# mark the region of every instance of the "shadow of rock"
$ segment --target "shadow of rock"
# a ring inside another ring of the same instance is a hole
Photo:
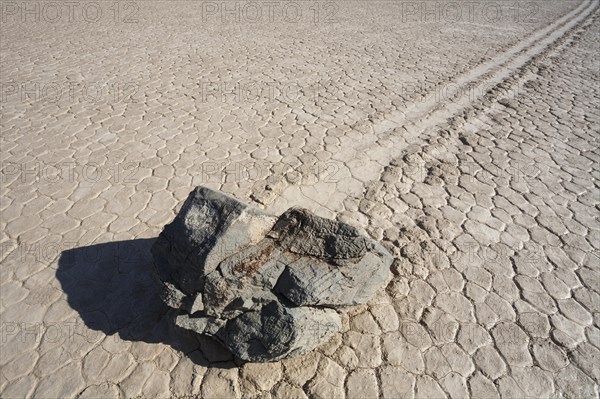
[[[174,324],[175,311],[167,307],[159,298],[159,286],[153,276],[153,261],[150,249],[155,239],[132,240],[99,244],[67,250],[61,253],[56,274],[67,297],[69,305],[78,312],[82,320],[89,329],[102,332],[108,336],[116,334],[123,340],[167,344],[191,358],[195,363],[205,366],[224,368],[234,367],[233,357],[221,344],[206,336],[201,336],[179,327]]]

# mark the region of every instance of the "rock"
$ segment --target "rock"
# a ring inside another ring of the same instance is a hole
[[[286,308],[278,302],[272,302],[257,311],[248,312],[229,321],[225,327],[220,329],[217,335],[234,354],[241,358],[256,361],[262,361],[277,360],[287,356],[313,349],[318,344],[325,341],[341,328],[341,322],[337,313],[330,309],[317,309],[305,307],[293,308]]]
[[[280,246],[288,251],[282,261],[287,265],[274,290],[299,306],[309,305],[332,306],[354,305],[366,303],[389,278],[389,270],[392,260],[391,255],[380,245],[361,235],[357,229],[347,224],[322,218],[311,214],[305,210],[292,208],[281,216],[269,235],[277,240]]]
[[[220,261],[237,253],[241,250],[259,242],[271,228],[276,218],[233,198],[205,188],[199,187],[190,194],[173,222],[164,228],[153,247],[152,252],[161,280],[169,285],[168,295],[183,299],[185,295],[193,302],[197,293],[202,291],[206,276],[217,268]],[[174,304],[179,308],[179,303]]]
[[[277,217],[218,192],[199,186],[190,194],[173,222],[165,227],[152,248],[157,278],[162,285],[161,298],[168,306],[180,310],[175,322],[178,326],[216,338],[237,357],[243,360],[265,362],[303,354],[324,343],[343,327],[338,311],[343,311],[347,306],[365,304],[389,280],[392,257],[382,246],[347,224],[317,216],[304,209],[292,208]]]

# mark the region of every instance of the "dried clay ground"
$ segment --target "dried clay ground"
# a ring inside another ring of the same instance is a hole
[[[0,29],[1,136],[0,397],[5,398],[142,398],[200,397],[215,398],[597,398],[600,375],[599,109],[600,17],[597,0],[540,2],[473,2],[473,14],[463,2],[461,17],[444,8],[451,2],[334,1],[330,2],[282,2],[270,13],[267,2],[172,2],[78,3],[71,16],[61,1],[62,15],[41,2],[3,2]],[[344,318],[344,330],[319,349],[299,358],[264,364],[243,364],[212,340],[175,328],[150,278],[152,242],[195,185],[209,186],[276,213],[295,205],[353,224],[384,244],[395,256],[392,279],[367,305],[351,309]],[[433,14],[422,11],[423,4],[447,11]]]

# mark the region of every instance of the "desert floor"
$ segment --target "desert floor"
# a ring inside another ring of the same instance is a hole
[[[121,2],[0,2],[1,241],[0,292],[0,394],[3,398],[128,397],[277,398],[391,398],[597,397],[600,374],[599,70],[600,60],[600,17],[597,0],[491,1],[334,1],[329,2],[141,1]],[[351,309],[344,319],[344,331],[317,350],[299,358],[264,364],[241,364],[213,340],[176,329],[150,278],[152,242],[195,185],[212,187],[276,213],[295,205],[358,226],[395,255],[392,281],[367,305]]]

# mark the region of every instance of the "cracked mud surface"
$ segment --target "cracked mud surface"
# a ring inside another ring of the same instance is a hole
[[[579,7],[579,2],[543,2],[533,23],[399,23],[388,3],[342,3],[336,24],[297,23],[221,24],[217,18],[203,21],[200,7],[189,3],[140,2],[137,25],[106,23],[25,24],[9,19],[1,28],[2,134],[0,317],[2,325],[0,388],[1,397],[127,397],[280,398],[597,397],[600,377],[599,196],[598,136],[600,130],[598,80],[600,18],[597,12],[541,52],[447,119],[416,133],[387,124],[397,110],[417,103],[436,86],[451,82]],[[173,326],[147,275],[152,241],[193,187],[201,183],[275,210],[297,204],[361,227],[395,254],[394,279],[367,305],[353,309],[344,320],[344,332],[316,351],[296,359],[266,364],[241,364],[209,338],[197,338]],[[202,99],[202,82],[292,83],[307,93],[297,97],[264,94],[260,99]],[[92,102],[82,98],[81,86],[121,87],[131,81],[136,102],[116,101],[112,93]],[[6,91],[10,82],[46,84],[47,89],[24,99]],[[71,98],[66,91],[59,101],[49,101],[51,83],[77,82]],[[313,96],[317,82],[329,90]]]

